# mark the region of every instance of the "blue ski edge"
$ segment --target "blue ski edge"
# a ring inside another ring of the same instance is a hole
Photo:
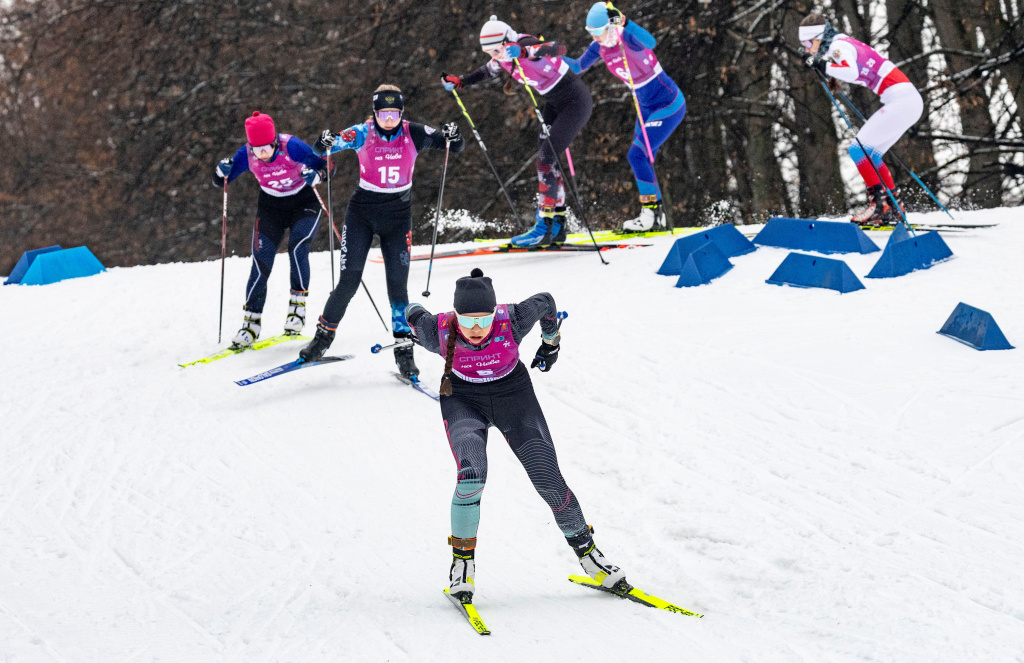
[[[299,359],[257,374],[245,379],[235,381],[236,385],[245,386],[257,383],[286,373],[305,368],[342,361],[354,358],[354,355],[343,355],[341,356],[332,356],[324,357],[317,361],[309,362]]]

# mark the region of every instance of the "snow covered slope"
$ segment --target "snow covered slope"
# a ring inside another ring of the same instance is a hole
[[[509,255],[435,262],[428,309],[448,310],[455,279],[479,265],[494,281],[500,301],[515,301],[546,289],[569,314],[559,364],[533,380],[553,431],[563,472],[596,530],[597,543],[639,587],[708,616],[701,620],[653,610],[571,585],[565,577],[580,570],[547,510],[498,433],[491,433],[489,484],[483,496],[476,603],[495,635],[478,637],[442,596],[450,560],[448,513],[455,472],[436,404],[393,379],[391,356],[372,356],[368,347],[389,338],[362,292],[357,293],[331,352],[358,358],[239,389],[232,381],[295,358],[295,342],[183,370],[177,364],[215,351],[220,266],[217,262],[122,269],[46,287],[0,287],[0,661],[592,661],[629,660],[746,661],[1021,661],[1024,644],[1024,351],[979,352],[934,333],[960,300],[992,312],[1011,342],[1024,347],[1021,209],[958,214],[964,221],[1000,221],[999,227],[946,235],[956,259],[898,279],[865,280],[866,290],[845,295],[764,284],[787,252],[764,248],[733,260],[736,268],[709,286],[681,290],[655,272],[671,244],[607,253],[608,267],[591,254]],[[287,256],[279,255],[265,312],[264,337],[281,332],[287,300]],[[229,259],[224,338],[239,325],[248,258]],[[328,295],[329,257],[316,253],[309,316],[314,321]],[[382,265],[370,263],[364,276],[379,304],[386,302]],[[425,382],[436,386],[443,366],[440,358],[417,353]],[[426,280],[426,262],[416,262],[409,285],[415,302]],[[878,259],[875,255],[844,257],[861,278]]]

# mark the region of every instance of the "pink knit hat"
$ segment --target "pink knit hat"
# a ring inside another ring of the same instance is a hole
[[[262,114],[258,111],[254,111],[252,116],[245,120],[245,127],[248,143],[252,146],[261,146],[270,144],[275,142],[277,138],[277,132],[272,118],[268,115]]]

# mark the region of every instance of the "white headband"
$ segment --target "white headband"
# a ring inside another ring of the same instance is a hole
[[[822,25],[812,26],[799,26],[799,39],[801,42],[806,41],[812,41],[819,38],[823,35],[826,26],[823,23]]]

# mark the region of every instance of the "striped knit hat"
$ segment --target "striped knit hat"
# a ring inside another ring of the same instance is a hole
[[[497,20],[496,15],[492,15],[489,20],[482,26],[480,34],[480,43],[483,50],[493,49],[506,41],[513,42],[517,41],[519,36],[507,23]]]

